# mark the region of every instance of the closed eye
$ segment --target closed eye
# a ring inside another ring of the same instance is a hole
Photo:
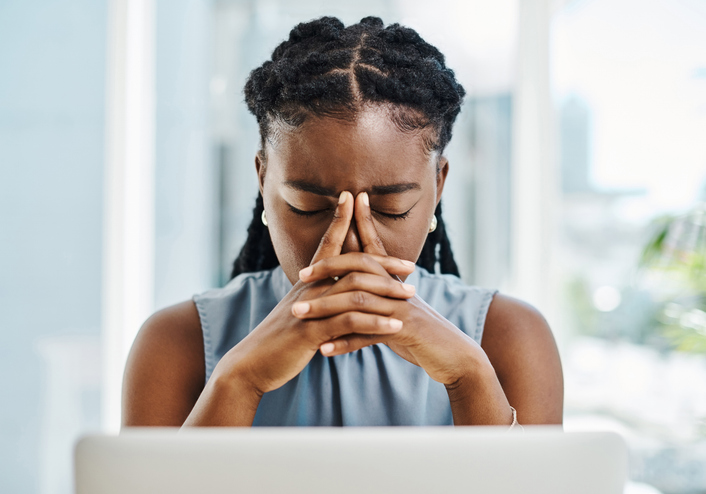
[[[329,208],[319,210],[311,211],[306,211],[298,209],[293,206],[289,204],[288,205],[289,207],[292,212],[298,215],[308,217],[313,216],[319,213],[326,212],[324,211],[329,211]]]
[[[408,216],[412,208],[411,208],[404,213],[396,214],[385,213],[373,210],[373,212],[385,217],[390,218],[396,220],[402,219],[406,219]]]
[[[298,215],[306,217],[311,217],[324,212],[330,211],[332,209],[328,208],[311,211],[307,211],[296,208],[290,204],[287,204],[292,212]],[[403,219],[407,218],[412,208],[403,213],[397,214],[386,213],[374,210],[371,211],[374,213],[380,215],[384,217],[396,220]]]

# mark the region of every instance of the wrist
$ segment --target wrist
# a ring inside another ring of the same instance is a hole
[[[248,385],[246,380],[238,379],[236,375],[220,373],[214,370],[198,400],[184,424],[185,427],[198,426],[251,426],[253,422],[262,394]]]
[[[456,394],[465,393],[474,388],[482,387],[484,383],[492,381],[497,381],[497,377],[494,368],[483,351],[480,356],[477,351],[463,359],[464,364],[457,375],[453,376],[448,382],[444,383],[447,392]]]
[[[248,403],[259,402],[264,393],[260,391],[258,387],[248,379],[245,373],[236,368],[230,368],[227,372],[220,370],[217,364],[206,386],[211,386],[216,394],[225,398],[234,397]]]
[[[509,404],[494,369],[488,360],[485,364],[481,359],[473,370],[467,372],[454,381],[445,385],[452,411],[454,425],[508,425],[512,422],[511,411]]]

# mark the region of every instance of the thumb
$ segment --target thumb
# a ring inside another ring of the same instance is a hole
[[[369,201],[369,197],[366,192],[362,192],[357,196],[355,204],[355,213],[356,223],[360,239],[365,253],[387,256],[383,241],[379,236],[372,217]]]
[[[330,225],[321,240],[317,250],[312,259],[310,265],[312,265],[322,259],[339,255],[341,254],[342,247],[349,229],[353,214],[353,197],[351,193],[347,191],[343,191],[339,197],[339,201],[335,211],[333,219]]]

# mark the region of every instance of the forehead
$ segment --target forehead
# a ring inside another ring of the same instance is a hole
[[[425,144],[424,131],[401,131],[383,108],[371,108],[361,112],[351,121],[328,117],[311,117],[301,127],[281,131],[275,144],[268,143],[268,166],[273,165],[290,180],[306,180],[324,184],[339,190],[365,190],[370,186],[401,182],[422,181],[430,172],[435,173],[438,156],[436,152],[429,152]]]

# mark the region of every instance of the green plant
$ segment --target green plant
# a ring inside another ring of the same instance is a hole
[[[649,280],[650,288],[658,305],[657,318],[662,333],[676,350],[706,354],[706,205],[702,204],[683,216],[666,216],[655,220],[653,234],[643,250],[639,265],[644,279]]]

